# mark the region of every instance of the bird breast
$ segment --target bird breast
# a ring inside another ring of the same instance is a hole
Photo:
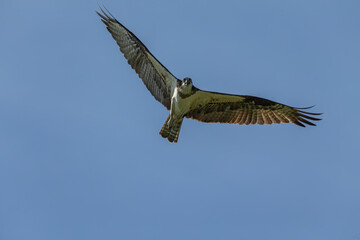
[[[174,91],[173,98],[172,96],[171,103],[171,112],[176,115],[182,115],[186,113],[190,108],[191,104],[193,100],[192,96],[184,98],[182,98],[177,88]]]

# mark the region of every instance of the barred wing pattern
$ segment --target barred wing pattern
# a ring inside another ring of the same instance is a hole
[[[96,13],[103,19],[101,19],[117,43],[128,62],[137,73],[153,96],[168,109],[170,109],[171,103],[171,97],[175,88],[180,81],[174,76],[157,60],[140,40],[136,36],[113,17],[110,12],[106,13],[100,8],[102,14],[98,12]]]
[[[259,124],[261,125],[266,124],[293,123],[304,128],[305,124],[314,126],[316,125],[308,120],[317,121],[322,120],[308,115],[321,115],[321,113],[311,113],[302,110],[309,108],[296,108],[258,97],[226,94],[199,90],[194,94],[197,94],[198,100],[195,106],[194,106],[186,113],[185,117],[197,120],[203,122],[213,122],[239,124]]]

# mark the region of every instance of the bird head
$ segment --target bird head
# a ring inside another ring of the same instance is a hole
[[[185,94],[190,93],[193,85],[192,83],[192,79],[188,77],[187,77],[183,79],[181,86],[181,92]]]
[[[182,86],[187,86],[191,87],[192,85],[192,79],[188,77],[187,77],[185,78],[184,78],[182,82]]]

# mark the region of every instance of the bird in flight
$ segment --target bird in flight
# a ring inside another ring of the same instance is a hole
[[[215,122],[219,123],[244,124],[266,124],[293,123],[302,127],[306,125],[317,126],[310,121],[322,120],[313,116],[322,114],[303,111],[312,107],[298,108],[292,107],[263,98],[245,95],[238,95],[200,90],[194,86],[191,78],[187,77],[182,80],[177,78],[164,66],[157,60],[143,43],[130,31],[123,25],[113,17],[109,11],[105,12],[100,6],[101,13],[97,12],[101,19],[116,42],[130,65],[136,72],[152,95],[170,111],[170,113],[159,134],[170,142],[177,142],[180,130],[184,117],[197,120],[203,122]]]

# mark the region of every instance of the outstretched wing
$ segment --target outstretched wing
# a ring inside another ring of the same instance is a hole
[[[315,121],[322,120],[309,115],[319,115],[322,113],[311,113],[302,110],[309,108],[296,108],[258,97],[226,94],[199,90],[194,94],[194,101],[190,109],[185,115],[185,117],[197,120],[203,122],[214,122],[238,124],[255,124],[292,123],[304,127],[304,124],[315,126],[316,125],[308,120]]]
[[[113,17],[110,12],[106,13],[100,8],[102,14],[98,12],[97,13],[102,19],[108,30],[119,46],[121,51],[131,66],[143,81],[146,86],[153,96],[168,109],[170,109],[172,93],[180,81],[174,76],[157,60],[140,40],[136,36]]]

